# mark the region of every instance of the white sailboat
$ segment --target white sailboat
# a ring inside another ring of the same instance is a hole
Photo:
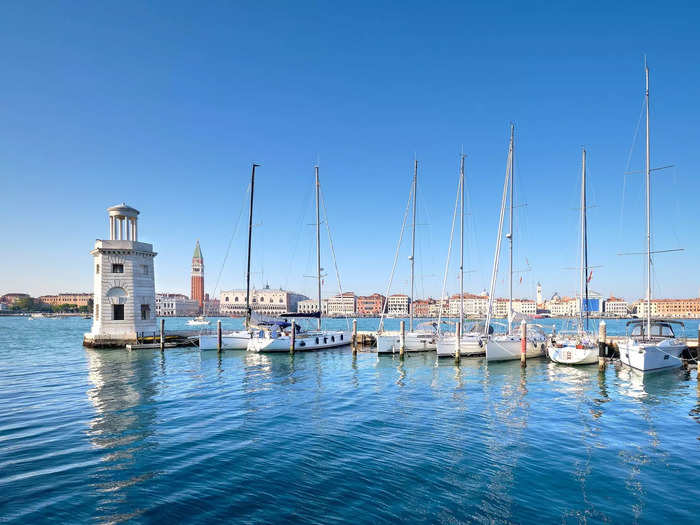
[[[483,332],[475,322],[469,330],[463,330],[464,310],[464,272],[463,268],[464,258],[464,204],[465,176],[464,167],[465,155],[462,153],[460,161],[459,197],[460,213],[460,311],[457,323],[458,329],[454,332],[441,332],[437,342],[436,349],[437,357],[455,357],[458,351],[460,356],[473,357],[485,355],[485,341]]]
[[[515,318],[513,308],[513,248],[514,168],[514,125],[511,125],[511,130],[506,175],[502,199],[497,242],[491,279],[486,328],[490,325],[493,308],[496,281],[502,236],[502,231],[506,199],[509,192],[509,233],[505,235],[509,242],[509,304],[507,333],[488,336],[484,333],[487,338],[486,345],[486,355],[487,361],[499,361],[520,359],[521,351],[521,337],[517,326],[513,331]],[[526,358],[539,357],[544,355],[546,338],[542,327],[528,322],[526,338]]]
[[[414,294],[415,261],[416,215],[417,187],[418,160],[414,160],[414,174],[412,188],[412,246],[410,260],[411,264],[410,291],[410,306],[409,329],[405,334],[404,341],[404,352],[413,352],[432,351],[436,349],[437,334],[434,323],[422,323],[414,330],[414,310],[413,306]],[[401,339],[399,335],[381,334],[383,326],[383,318],[384,312],[380,321],[380,333],[377,337],[377,354],[391,354],[400,352]]]
[[[252,236],[252,227],[254,194],[255,172],[257,164],[253,163],[252,168],[250,194],[248,242],[246,286],[246,309],[245,328],[242,330],[227,331],[222,333],[221,344],[221,349],[238,350],[245,350],[251,337],[251,325],[250,321],[251,317],[250,298],[250,272],[251,258]],[[198,341],[200,350],[218,350],[218,336],[215,332],[214,334],[201,334]]]
[[[587,213],[586,182],[586,150],[582,149],[582,156],[581,218],[580,274],[580,313],[577,331],[569,332],[563,331],[548,342],[548,354],[551,360],[557,363],[575,365],[596,363],[598,359],[597,335],[589,330],[588,295],[588,265],[587,242]]]
[[[349,331],[324,330],[321,328],[322,312],[321,287],[320,230],[320,192],[319,169],[316,165],[315,170],[316,224],[318,304],[319,308],[317,319],[317,331],[301,331],[297,325],[294,337],[294,350],[301,351],[318,350],[343,346],[351,344],[351,335]],[[271,328],[259,330],[253,333],[247,345],[248,351],[259,352],[289,352],[292,344],[292,335],[290,330],[285,331],[286,325],[279,325]]]
[[[646,270],[647,276],[646,299],[646,319],[627,322],[628,336],[619,344],[620,360],[625,365],[641,371],[647,371],[677,368],[682,365],[681,354],[687,349],[687,345],[677,338],[673,328],[673,324],[683,327],[683,323],[678,321],[662,320],[651,320],[651,266],[652,262],[651,239],[651,210],[650,121],[649,69],[645,64],[646,137],[645,173],[646,181]]]
[[[210,324],[210,320],[206,316],[206,302],[203,302],[202,315],[197,316],[192,319],[188,320],[186,324],[190,326],[205,326]]]

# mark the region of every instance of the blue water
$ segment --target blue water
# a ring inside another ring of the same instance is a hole
[[[600,376],[596,367],[570,368],[531,359],[523,372],[517,362],[486,365],[481,359],[463,360],[461,367],[427,354],[406,356],[405,360],[362,352],[354,358],[349,349],[268,356],[234,352],[201,354],[195,348],[159,351],[87,350],[81,346],[81,334],[89,328],[90,320],[0,318],[0,522],[37,523],[51,521],[92,523],[184,521],[367,523],[403,521],[438,522],[690,523],[695,522],[700,496],[700,392],[695,372],[673,371],[644,376],[611,366]],[[166,326],[175,327],[184,320],[168,320]]]

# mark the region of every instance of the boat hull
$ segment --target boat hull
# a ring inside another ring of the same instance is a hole
[[[642,342],[628,339],[619,344],[620,360],[622,364],[641,371],[651,371],[677,368],[682,366],[681,355],[687,348],[686,344],[676,339],[670,339],[652,342]]]
[[[307,333],[297,334],[295,338],[295,351],[311,351],[327,349],[350,345],[351,343],[351,337],[350,332],[344,331],[330,331],[318,333]],[[261,337],[253,337],[248,341],[247,350],[253,352],[289,352],[291,348],[291,337],[286,335],[271,337],[266,333]]]
[[[486,355],[486,344],[483,336],[479,335],[472,335],[468,334],[461,337],[460,345],[460,356],[469,357],[477,357]],[[444,335],[437,341],[437,357],[455,357],[457,348],[457,337],[453,334]]]
[[[561,347],[551,346],[548,346],[548,354],[550,359],[557,363],[571,365],[581,365],[598,363],[598,347],[590,347],[578,348],[574,345],[565,345]]]
[[[520,337],[516,336],[496,336],[489,339],[486,344],[486,355],[487,361],[504,361],[521,359],[521,344]],[[526,348],[526,358],[544,357],[545,347],[545,340],[533,339],[528,338]]]
[[[436,350],[436,335],[432,332],[406,332],[405,337],[404,352],[427,352]],[[397,335],[381,335],[377,337],[377,354],[391,354],[400,353],[400,337]]]
[[[246,350],[250,337],[250,333],[242,330],[242,331],[231,332],[222,334],[222,349],[231,350]],[[200,350],[218,350],[218,338],[216,334],[214,335],[199,335],[199,346]]]

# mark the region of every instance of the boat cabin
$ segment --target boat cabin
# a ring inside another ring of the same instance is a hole
[[[651,320],[651,333],[647,335],[647,321],[643,319],[638,319],[627,322],[627,329],[630,337],[642,339],[668,339],[677,338],[672,325],[679,325],[684,328],[684,323],[679,321],[663,320]]]

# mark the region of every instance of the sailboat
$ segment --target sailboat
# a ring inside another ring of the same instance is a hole
[[[465,173],[464,169],[465,155],[462,154],[460,160],[459,196],[460,214],[460,308],[458,324],[459,330],[452,332],[441,333],[437,342],[436,349],[438,357],[455,357],[458,351],[460,356],[470,357],[483,356],[485,352],[483,335],[477,323],[472,324],[472,329],[466,332],[462,331],[464,316],[464,272],[463,268],[464,256],[464,203]],[[458,338],[457,331],[461,334]]]
[[[643,371],[648,371],[675,368],[682,366],[680,355],[687,349],[687,345],[676,337],[674,326],[684,327],[683,322],[657,319],[652,321],[651,314],[651,266],[652,262],[651,239],[651,209],[650,120],[649,69],[645,64],[646,137],[646,151],[645,166],[646,188],[646,270],[647,276],[646,299],[646,318],[627,322],[628,335],[619,345],[620,359],[623,364],[632,368]]]
[[[513,309],[513,242],[514,232],[513,228],[514,188],[514,125],[511,125],[511,130],[507,165],[499,223],[498,236],[491,279],[488,310],[484,336],[488,338],[486,344],[486,355],[487,361],[499,361],[520,359],[521,351],[521,338],[518,327],[514,328],[515,315]],[[495,285],[497,276],[505,206],[509,192],[509,233],[505,235],[509,242],[509,301],[507,327],[507,334],[495,334],[489,337],[486,331],[490,324],[493,308]],[[546,337],[540,325],[529,323],[526,338],[526,358],[537,357],[544,355]]]
[[[572,333],[562,331],[548,343],[548,354],[551,360],[558,363],[574,365],[583,364],[592,364],[598,362],[598,350],[596,334],[589,331],[588,292],[588,264],[587,241],[587,214],[586,183],[586,152],[585,147],[582,151],[581,221],[580,272],[580,311],[578,329]]]
[[[414,160],[414,173],[412,187],[412,243],[410,260],[411,264],[410,291],[410,305],[409,330],[405,332],[404,347],[404,352],[413,352],[432,351],[436,349],[436,343],[437,335],[435,327],[432,323],[423,323],[414,331],[414,308],[413,304],[414,298],[415,256],[416,222],[417,184],[418,160]],[[382,354],[399,353],[401,343],[400,336],[383,334],[377,335],[377,353]],[[383,322],[384,313],[382,313],[382,322]]]
[[[317,331],[302,331],[299,326],[293,325],[295,330],[294,337],[294,350],[299,351],[317,350],[343,346],[351,344],[351,335],[349,331],[322,330],[322,308],[321,289],[322,285],[320,243],[320,192],[319,167],[315,166],[316,227],[317,275],[318,302],[319,310],[317,316]],[[289,352],[292,346],[292,332],[286,329],[289,323],[280,323],[274,326],[254,331],[247,345],[247,350],[255,352]]]
[[[259,165],[253,163],[252,167],[250,193],[249,219],[248,238],[247,261],[246,286],[246,307],[245,328],[241,330],[227,331],[222,333],[221,342],[221,349],[245,350],[251,337],[251,328],[250,287],[251,250],[252,244],[252,229],[255,175],[255,170]],[[201,334],[199,337],[199,346],[200,350],[218,350],[218,334]]]

